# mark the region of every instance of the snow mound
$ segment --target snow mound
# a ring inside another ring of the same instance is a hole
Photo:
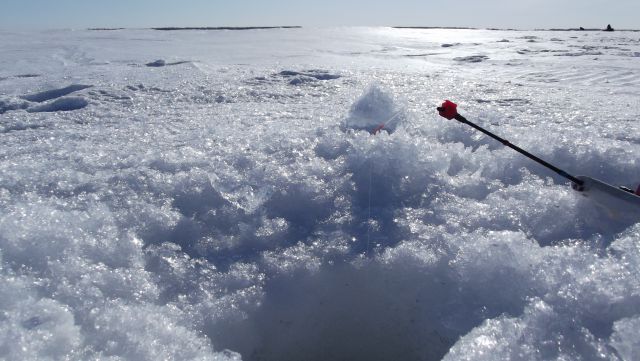
[[[404,109],[397,105],[392,96],[379,85],[371,85],[365,92],[352,106],[347,117],[343,120],[342,127],[343,130],[365,130],[371,133],[383,130],[390,134],[396,131],[397,128],[407,121],[407,115]]]

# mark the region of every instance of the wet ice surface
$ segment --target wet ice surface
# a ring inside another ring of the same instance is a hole
[[[639,181],[640,35],[633,33],[378,29],[281,29],[238,32],[66,31],[39,33],[0,32],[0,359],[205,360],[386,360],[637,359],[640,340],[640,225],[617,221],[571,190],[567,182],[516,153],[458,123],[439,118],[434,108],[445,98],[457,101],[462,114],[573,174],[583,174],[633,188]],[[373,137],[368,131],[386,121],[388,127]]]

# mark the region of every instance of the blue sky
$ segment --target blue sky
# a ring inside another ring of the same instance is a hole
[[[520,28],[525,29],[559,27],[563,28],[580,26],[601,28],[609,23],[616,28],[640,28],[640,0],[514,0],[510,1],[490,0],[460,0],[456,1],[432,0],[322,0],[315,1],[291,0],[112,0],[0,0],[0,28],[39,28],[128,27],[175,26],[244,26],[277,25],[326,26],[343,25],[385,25],[499,27]]]

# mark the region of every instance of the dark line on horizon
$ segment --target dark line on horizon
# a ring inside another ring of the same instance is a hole
[[[190,30],[260,30],[264,29],[268,30],[269,29],[298,29],[303,27],[301,26],[256,26],[254,27],[154,27],[150,29],[154,30],[167,31]]]
[[[545,28],[527,29],[484,27],[445,26],[386,26],[395,29],[422,29],[427,30],[431,29],[456,30],[481,30],[504,31],[584,31],[588,32],[603,31],[605,29],[591,28]],[[304,26],[244,26],[240,27],[226,26],[224,27],[152,27],[147,29],[162,31],[175,31],[194,30],[217,31],[229,30],[233,31],[252,30],[288,29],[300,29]],[[93,31],[109,31],[133,29],[134,28],[116,27],[98,27],[86,29]],[[614,31],[640,32],[640,29],[617,29]]]

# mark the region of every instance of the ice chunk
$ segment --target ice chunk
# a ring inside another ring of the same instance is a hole
[[[68,94],[91,87],[91,85],[73,84],[63,88],[49,90],[27,95],[22,96],[23,99],[28,100],[34,102],[44,102],[53,99],[59,98]]]
[[[162,67],[166,65],[166,61],[162,59],[159,59],[154,61],[146,64],[145,65],[149,67]]]
[[[37,112],[46,112],[69,111],[78,110],[86,107],[89,103],[85,98],[81,97],[65,97],[54,100],[53,102],[29,108],[26,110],[33,113]]]

